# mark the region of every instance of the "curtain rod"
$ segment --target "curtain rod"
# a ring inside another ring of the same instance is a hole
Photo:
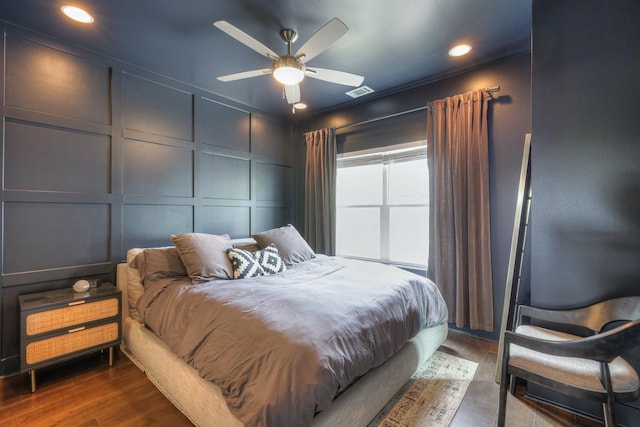
[[[335,128],[335,131],[350,127],[362,125],[382,120],[416,112],[427,109],[429,107],[425,105],[425,106],[420,107],[391,114],[370,119],[340,126]],[[501,90],[499,85],[494,87],[485,89],[490,95]]]

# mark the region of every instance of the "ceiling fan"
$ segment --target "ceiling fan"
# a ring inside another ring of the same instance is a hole
[[[326,50],[348,31],[348,27],[339,19],[334,18],[322,27],[305,42],[295,54],[291,54],[291,46],[297,39],[297,33],[290,29],[284,29],[280,31],[280,36],[287,45],[287,54],[279,55],[268,47],[226,21],[215,21],[213,25],[243,44],[271,60],[272,64],[270,68],[247,71],[217,77],[221,81],[226,82],[265,75],[272,74],[276,80],[284,85],[284,95],[289,104],[294,104],[300,101],[300,88],[299,83],[307,76],[316,79],[344,85],[358,87],[363,81],[365,77],[349,73],[330,69],[306,67],[306,63]]]

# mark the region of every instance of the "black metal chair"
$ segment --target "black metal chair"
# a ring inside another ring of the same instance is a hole
[[[620,355],[640,345],[640,296],[610,299],[584,308],[569,310],[549,310],[520,305],[514,331],[505,331],[504,338],[498,416],[498,427],[505,426],[507,387],[511,383],[511,394],[515,393],[516,378],[537,384],[574,397],[601,401],[603,408],[605,426],[616,426],[614,408],[615,401],[632,401],[640,398],[640,382],[637,371]],[[559,325],[569,325],[571,333],[562,332],[557,329]],[[525,318],[530,319],[529,324],[522,323]],[[617,322],[626,322],[619,326]],[[607,330],[607,325],[613,328]]]

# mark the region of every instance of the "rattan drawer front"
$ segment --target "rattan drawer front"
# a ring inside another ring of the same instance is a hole
[[[29,314],[26,318],[26,333],[28,336],[51,331],[114,316],[118,314],[119,303],[117,298],[112,298],[93,302],[81,303],[76,302],[69,306],[57,309]]]
[[[63,335],[33,342],[26,345],[26,364],[31,365],[91,347],[97,346],[118,339],[119,326],[117,322],[81,330]]]

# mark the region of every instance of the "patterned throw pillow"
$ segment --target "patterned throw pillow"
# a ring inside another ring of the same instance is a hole
[[[251,252],[245,250],[234,248],[229,248],[226,252],[232,266],[233,279],[240,279],[256,277],[264,275],[265,273],[259,262],[256,260]]]
[[[263,269],[266,275],[276,274],[281,272],[286,271],[286,266],[283,260],[280,256],[277,247],[272,243],[264,249],[257,251],[253,254],[255,258]]]

